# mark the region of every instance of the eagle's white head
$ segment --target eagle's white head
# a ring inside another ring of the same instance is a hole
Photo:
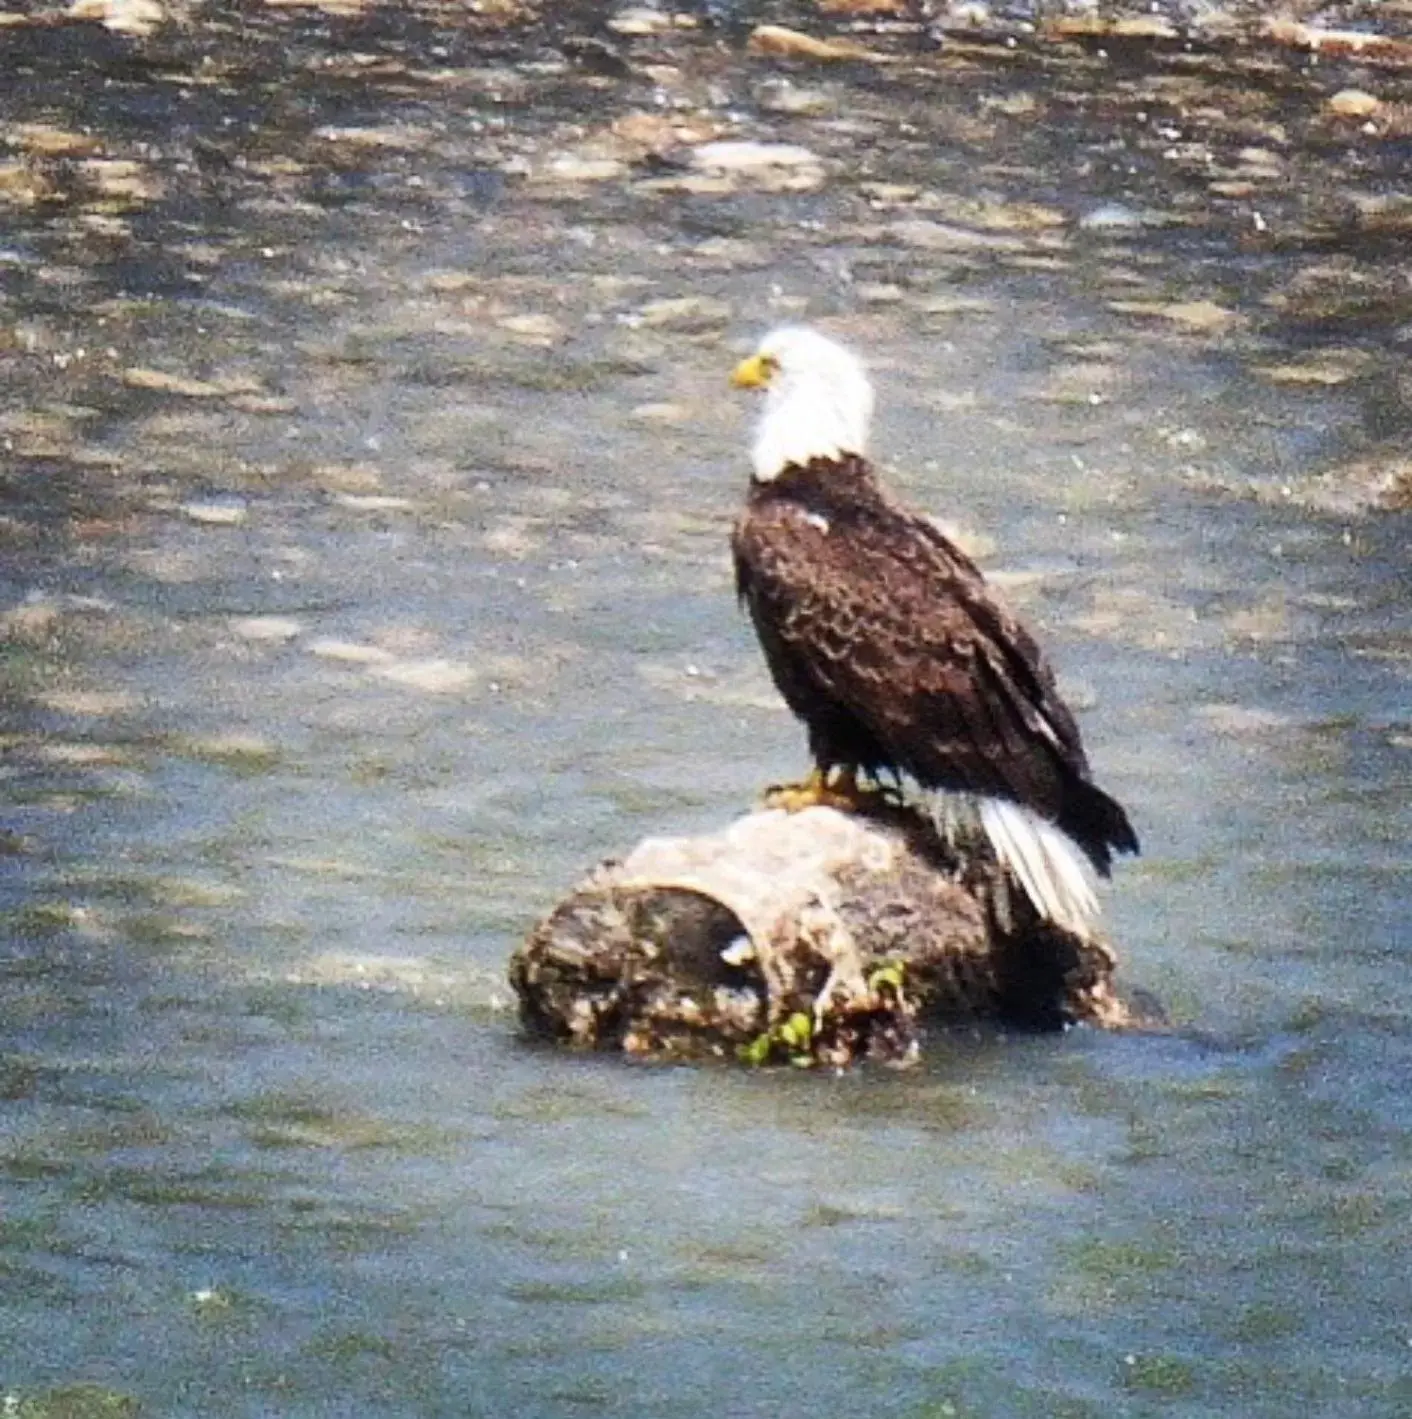
[[[761,483],[775,478],[788,465],[803,465],[816,458],[835,458],[847,453],[863,456],[873,407],[873,391],[862,364],[851,352],[816,331],[801,327],[784,327],[767,334],[754,354],[736,366],[732,382],[738,387],[765,389],[766,405],[752,449],[753,476]]]

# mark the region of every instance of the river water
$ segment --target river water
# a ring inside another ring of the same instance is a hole
[[[1352,84],[1399,94],[1395,73],[1308,70],[1299,56],[935,50],[879,36],[888,60],[825,67],[744,56],[736,32],[700,28],[567,46],[561,29],[271,10],[137,40],[88,26],[8,28],[1,205],[0,682],[0,1391],[21,1415],[392,1415],[1389,1416],[1412,1413],[1412,990],[1406,965],[1412,655],[1405,514],[1364,505],[1407,429],[1397,132],[1328,118],[1326,96]],[[894,484],[954,525],[1050,644],[1103,782],[1129,806],[1145,845],[1107,897],[1124,978],[1161,998],[1176,1028],[1157,1036],[938,1037],[918,1070],[825,1075],[643,1066],[556,1053],[521,1038],[503,979],[508,951],[585,868],[649,833],[716,827],[803,763],[802,734],[776,702],[731,592],[725,546],[753,410],[724,387],[731,365],[772,322],[813,319],[865,352],[879,383],[878,455]],[[697,152],[707,139],[791,144],[801,152]]]

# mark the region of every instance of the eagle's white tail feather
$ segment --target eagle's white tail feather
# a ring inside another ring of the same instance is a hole
[[[1091,868],[1079,849],[1058,827],[1015,802],[945,790],[929,795],[938,829],[947,840],[962,846],[967,839],[983,833],[1010,880],[1019,886],[1041,917],[1077,935],[1091,936],[1100,910]],[[1009,902],[998,897],[994,905],[1008,916]]]
[[[981,824],[1000,862],[1011,871],[1040,915],[1073,934],[1089,936],[1100,909],[1090,868],[1077,847],[1055,826],[1015,802],[983,797],[978,804]]]

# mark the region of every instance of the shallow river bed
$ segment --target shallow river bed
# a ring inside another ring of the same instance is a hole
[[[883,25],[845,36],[871,56],[831,65],[748,53],[744,23],[530,21],[492,4],[470,20],[414,9],[194,11],[144,37],[78,24],[0,26],[11,83],[0,96],[0,751],[0,1394],[19,1415],[447,1415],[1293,1416],[1401,1416],[1412,1410],[1412,1048],[1406,846],[1412,827],[1412,619],[1408,616],[1407,323],[1401,71],[1308,64],[1295,49],[946,41]],[[1165,1002],[1176,1028],[1163,1036],[938,1037],[916,1071],[824,1075],[632,1066],[532,1047],[517,1032],[503,970],[512,945],[587,865],[651,833],[717,826],[803,762],[803,736],[776,700],[732,593],[725,546],[753,410],[724,381],[763,327],[814,320],[866,353],[880,389],[876,450],[893,483],[951,524],[1050,644],[1103,782],[1131,808],[1146,849],[1107,894],[1125,976]],[[1329,100],[1353,89],[1384,105],[1348,119]]]

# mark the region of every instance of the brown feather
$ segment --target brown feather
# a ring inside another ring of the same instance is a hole
[[[863,458],[847,456],[788,467],[769,482],[755,482],[732,538],[738,590],[752,617],[776,685],[794,713],[805,722],[816,763],[905,772],[923,786],[1008,798],[1055,822],[1106,872],[1114,851],[1137,851],[1137,841],[1122,807],[1094,786],[1076,722],[1059,695],[1053,674],[1034,640],[989,590],[979,569],[932,524],[889,499]]]

